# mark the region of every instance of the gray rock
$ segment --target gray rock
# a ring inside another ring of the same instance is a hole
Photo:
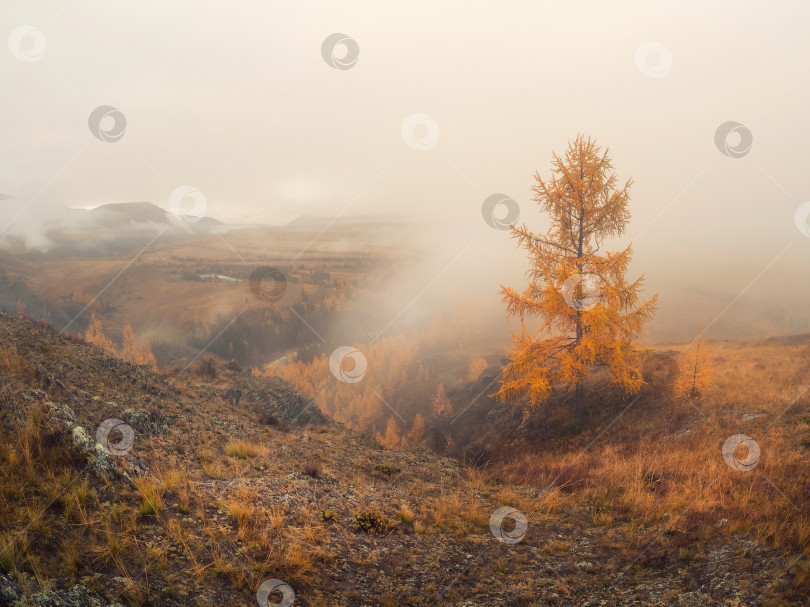
[[[78,584],[68,589],[63,590],[45,591],[26,595],[15,581],[9,576],[0,575],[0,605],[10,607],[121,607],[120,603],[111,603],[83,585]]]
[[[49,410],[48,422],[52,428],[65,433],[69,435],[74,446],[86,458],[91,469],[97,477],[105,479],[112,479],[119,476],[128,481],[131,480],[127,474],[119,471],[119,468],[112,456],[91,436],[85,428],[79,424],[77,417],[71,408],[61,403],[48,402],[46,404]]]
[[[296,426],[317,425],[327,425],[331,422],[314,403],[313,399],[307,398],[279,377],[269,377],[259,388],[246,388],[242,394],[242,400],[247,401],[263,423],[283,429]]]
[[[163,416],[156,412],[143,409],[134,409],[128,408],[121,414],[122,420],[136,430],[141,437],[160,436],[167,434],[169,429],[167,419]]]
[[[0,605],[5,606],[11,605],[16,601],[20,599],[23,595],[22,591],[15,581],[11,577],[4,575],[0,575]]]

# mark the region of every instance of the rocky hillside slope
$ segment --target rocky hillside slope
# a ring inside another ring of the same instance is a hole
[[[24,606],[205,605],[399,606],[456,605],[754,605],[789,564],[788,557],[742,534],[707,534],[702,543],[708,566],[658,544],[642,551],[648,541],[665,533],[665,523],[617,525],[599,519],[593,504],[577,503],[563,487],[510,486],[426,450],[392,451],[325,418],[317,407],[277,379],[252,377],[237,370],[197,363],[160,374],[109,357],[79,339],[60,337],[49,326],[0,314],[0,605]]]

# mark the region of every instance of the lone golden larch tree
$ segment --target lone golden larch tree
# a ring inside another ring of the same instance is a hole
[[[579,414],[584,413],[586,380],[597,366],[608,367],[611,382],[627,394],[635,394],[641,389],[640,356],[643,350],[636,340],[644,324],[654,316],[656,296],[641,304],[638,294],[644,277],[628,283],[625,275],[632,253],[631,245],[619,252],[600,252],[605,240],[623,234],[630,215],[628,208],[630,181],[619,187],[607,149],[603,152],[593,139],[578,135],[561,156],[554,153],[550,180],[535,174],[534,199],[551,222],[546,234],[531,233],[525,224],[512,227],[512,235],[529,256],[528,287],[522,292],[501,285],[501,294],[506,305],[508,317],[519,317],[524,330],[514,336],[514,346],[498,395],[506,402],[528,394],[530,404],[535,407],[548,398],[553,388],[563,387],[573,392],[574,407]],[[540,317],[541,324],[538,335],[528,334],[523,323],[527,317]]]

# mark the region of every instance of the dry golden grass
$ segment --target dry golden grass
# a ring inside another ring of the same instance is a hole
[[[648,393],[585,453],[574,439],[567,445],[517,455],[497,468],[497,477],[513,483],[552,487],[535,511],[553,513],[568,499],[589,505],[592,525],[608,526],[630,520],[659,524],[667,514],[669,525],[697,538],[712,533],[730,534],[743,532],[779,550],[804,549],[808,540],[810,470],[807,449],[801,441],[810,437],[809,392],[800,397],[800,391],[810,386],[810,346],[803,342],[793,345],[777,341],[750,345],[707,343],[713,369],[713,382],[703,396],[693,400],[667,398],[667,394]],[[722,458],[720,446],[732,434],[744,434],[755,438],[761,450],[761,460],[751,472],[734,471]],[[515,505],[521,498],[507,489],[496,496],[501,503]],[[618,411],[589,422],[595,429],[608,424]],[[720,529],[715,524],[725,517],[729,522]]]
[[[236,523],[240,530],[249,526],[253,523],[254,516],[256,512],[256,508],[253,504],[232,500],[227,505],[227,511],[229,515]]]
[[[269,510],[268,514],[268,518],[271,525],[273,529],[277,532],[281,531],[283,529],[285,520],[285,513],[282,507],[276,506],[272,506]]]
[[[141,499],[141,505],[138,512],[143,516],[150,516],[157,515],[163,508],[163,496],[165,492],[165,488],[159,480],[150,476],[137,477],[134,482]]]
[[[221,462],[203,462],[202,468],[205,475],[213,479],[219,480],[231,478],[233,476],[229,468]]]
[[[474,468],[470,468],[466,470],[466,486],[472,491],[480,492],[484,490],[487,484],[488,478],[486,474],[482,470]]]
[[[327,459],[330,479],[297,475],[308,459],[291,456],[294,435],[277,434],[279,460],[274,462],[250,436],[228,443],[224,434],[205,436],[191,456],[169,450],[143,453],[152,474],[135,478],[135,489],[79,474],[86,461],[78,460],[62,438],[48,434],[44,411],[33,405],[0,444],[0,569],[21,569],[46,579],[55,572],[71,580],[95,570],[127,579],[126,604],[161,603],[138,578],[145,570],[151,580],[167,575],[254,592],[261,580],[277,576],[309,590],[325,564],[336,558],[353,559],[341,551],[361,541],[385,542],[389,535],[369,539],[350,530],[348,521],[355,504],[395,522],[387,532],[431,545],[489,538],[488,518],[499,505],[513,506],[527,515],[533,534],[575,523],[595,532],[595,544],[628,561],[651,543],[650,528],[665,529],[671,552],[684,566],[703,562],[709,540],[743,533],[792,556],[810,543],[807,450],[800,441],[810,438],[808,398],[801,399],[770,430],[768,426],[798,393],[797,383],[807,374],[810,352],[797,346],[785,356],[784,347],[711,345],[715,384],[694,403],[647,395],[589,448],[588,443],[616,412],[595,412],[591,428],[497,463],[488,471],[470,469],[451,476],[443,469],[411,469],[397,459],[404,472],[394,480],[370,474],[379,451],[351,457],[345,467]],[[755,437],[763,452],[758,466],[748,474],[730,469],[720,456],[720,443],[737,432]],[[553,537],[538,544],[542,555],[569,559],[575,548],[570,539]],[[492,559],[493,574],[510,575],[523,565],[518,559]],[[389,562],[377,552],[359,550],[356,562],[375,569]],[[790,570],[791,583],[807,585],[810,575],[806,559]],[[394,502],[380,502],[381,490],[401,492]],[[322,524],[321,515],[326,507],[336,510],[334,519]],[[300,499],[315,487],[318,501]],[[355,499],[350,508],[341,500],[347,492]],[[290,501],[275,499],[286,492]]]
[[[407,524],[407,523],[411,523],[414,519],[414,514],[412,510],[406,505],[402,505],[398,512],[398,519]]]
[[[225,448],[225,453],[230,457],[242,459],[254,458],[260,453],[260,446],[245,440],[237,440],[229,443]]]
[[[14,384],[25,386],[33,385],[35,381],[35,369],[34,365],[19,353],[15,345],[0,345],[0,375],[3,379],[4,384],[12,380]]]

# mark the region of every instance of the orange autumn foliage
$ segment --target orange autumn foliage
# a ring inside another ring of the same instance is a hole
[[[432,408],[433,414],[437,417],[444,416],[452,414],[452,405],[446,395],[444,385],[440,383],[438,387],[432,403]]]
[[[121,355],[122,359],[133,364],[142,365],[147,365],[153,370],[157,370],[157,364],[148,341],[144,341],[143,345],[140,345],[137,340],[133,328],[128,323],[124,328],[124,334]]]
[[[642,303],[638,294],[644,277],[628,283],[625,275],[632,253],[631,245],[619,252],[600,252],[605,239],[623,234],[630,215],[628,208],[631,179],[619,188],[610,157],[591,139],[578,134],[562,156],[553,155],[551,179],[546,180],[535,174],[534,199],[550,220],[551,226],[545,234],[533,234],[525,225],[512,227],[512,235],[527,253],[530,261],[528,286],[522,293],[502,285],[500,290],[509,317],[540,317],[541,325],[537,335],[527,334],[525,330],[514,336],[514,347],[498,394],[503,401],[511,401],[527,395],[531,406],[537,406],[549,397],[553,388],[560,386],[574,391],[575,406],[580,413],[584,406],[584,382],[598,365],[610,371],[610,381],[626,394],[635,394],[641,389],[640,356],[643,351],[637,340],[644,323],[653,317],[657,295]]]
[[[425,424],[424,419],[421,413],[416,413],[410,432],[408,433],[406,441],[408,445],[414,447],[420,445],[425,433]]]
[[[389,418],[384,436],[378,432],[377,435],[377,440],[380,444],[389,449],[398,449],[402,444],[402,439],[397,427],[396,422],[393,417]]]
[[[111,339],[110,339],[104,334],[101,322],[96,317],[94,312],[91,316],[91,320],[85,335],[85,340],[90,343],[100,347],[113,356],[117,356],[117,351]]]

